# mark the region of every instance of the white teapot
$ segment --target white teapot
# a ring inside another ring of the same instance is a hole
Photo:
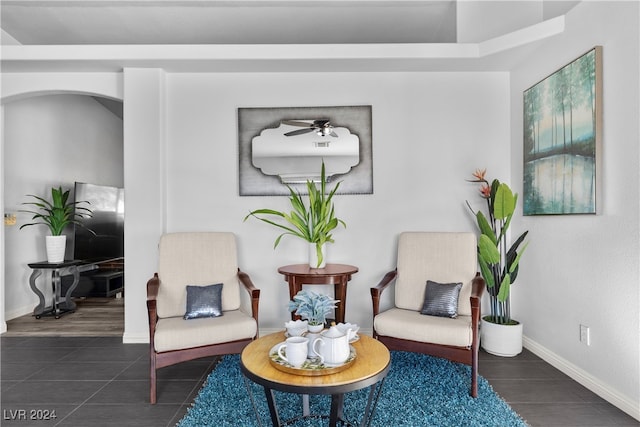
[[[351,337],[351,329],[347,329],[346,333],[341,331],[335,326],[331,326],[329,329],[322,332],[320,337],[315,339],[312,346],[313,353],[319,357],[321,362],[322,363],[328,366],[338,366],[344,364],[350,356],[349,338]]]

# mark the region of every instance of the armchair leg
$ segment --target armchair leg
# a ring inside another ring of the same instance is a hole
[[[156,385],[157,379],[156,374],[157,376],[156,369],[156,360],[155,355],[152,351],[150,359],[150,404],[156,404]]]
[[[477,374],[476,370],[472,367],[471,392],[471,397],[476,398],[477,398],[478,393],[477,380]]]
[[[471,373],[471,397],[476,398],[478,394],[478,387],[477,383],[478,371],[478,352],[477,347],[478,346],[474,345],[472,350],[473,352],[472,356]]]

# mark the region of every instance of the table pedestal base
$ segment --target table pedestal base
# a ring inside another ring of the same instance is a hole
[[[57,319],[64,314],[74,312],[77,306],[70,296],[78,284],[79,280],[79,272],[77,266],[78,262],[65,262],[60,264],[40,263],[29,264],[33,271],[29,279],[31,290],[38,296],[39,302],[33,311],[33,314],[38,320],[43,316],[53,316]],[[51,270],[51,282],[53,294],[53,298],[51,306],[45,306],[45,296],[36,285],[36,279],[46,270]],[[73,283],[67,291],[65,295],[61,295],[61,270],[67,269],[73,276]]]
[[[280,418],[275,400],[274,390],[265,386],[263,387],[270,414],[272,425],[276,427],[294,425],[297,421],[305,419],[329,419],[329,427],[345,426],[350,427],[355,427],[359,425],[346,420],[344,416],[344,393],[331,395],[331,407],[329,415],[310,414],[309,398],[308,394],[302,395],[302,415],[283,421]],[[374,416],[377,405],[384,381],[384,377],[380,382],[371,385],[363,418],[359,426],[364,427],[369,427]],[[244,377],[245,384],[251,400],[258,425],[262,425],[251,387],[246,377]]]

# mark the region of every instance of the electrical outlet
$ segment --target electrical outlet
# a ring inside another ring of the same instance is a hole
[[[580,341],[589,347],[590,343],[590,331],[588,326],[580,324]]]
[[[5,213],[4,216],[4,224],[8,226],[11,226],[16,225],[16,215],[11,213]]]

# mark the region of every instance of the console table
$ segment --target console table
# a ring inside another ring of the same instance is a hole
[[[50,263],[45,261],[27,264],[33,270],[29,280],[31,290],[39,297],[39,304],[34,308],[33,315],[38,319],[46,315],[54,316],[57,320],[62,314],[73,312],[77,307],[72,298],[72,294],[78,285],[80,277],[80,273],[100,269],[105,267],[122,269],[123,265],[123,258],[109,259],[92,261],[84,260],[66,260],[60,263]],[[36,279],[46,271],[51,271],[51,284],[53,292],[53,298],[51,306],[46,306],[45,297],[43,293],[36,285]],[[63,293],[62,276],[73,275],[73,280]],[[118,272],[118,277],[122,277],[122,272]]]
[[[302,288],[302,284],[317,284],[334,285],[334,298],[338,300],[335,311],[336,317],[336,322],[344,322],[345,317],[346,297],[346,289],[348,281],[350,281],[352,275],[358,272],[358,268],[352,265],[338,264],[328,264],[323,268],[312,268],[307,264],[297,264],[279,267],[278,272],[284,275],[286,281],[288,282],[290,298],[291,300]],[[292,313],[292,321],[300,317]]]
[[[72,293],[79,281],[79,273],[78,266],[82,264],[82,261],[74,260],[66,260],[60,263],[39,262],[27,264],[33,271],[29,279],[31,289],[39,297],[39,304],[34,308],[33,315],[38,319],[44,315],[53,315],[57,319],[62,315],[69,312],[73,312],[76,308],[76,304],[71,298]],[[51,270],[51,282],[53,290],[53,300],[51,306],[46,307],[44,294],[36,287],[36,280],[43,272]],[[61,276],[65,271],[73,275],[73,282],[62,299],[61,290]]]

